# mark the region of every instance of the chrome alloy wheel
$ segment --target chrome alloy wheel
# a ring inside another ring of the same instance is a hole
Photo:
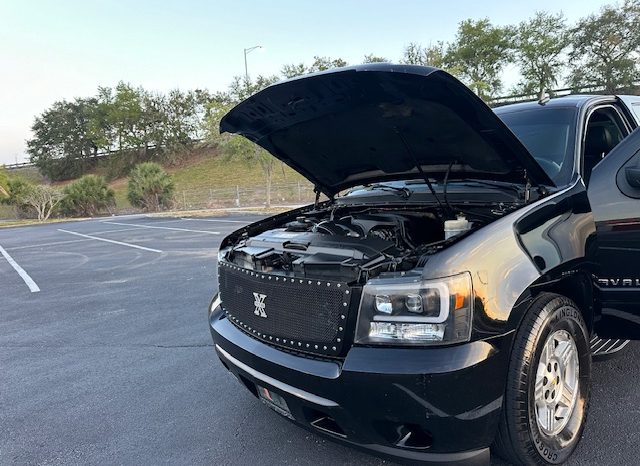
[[[579,361],[577,347],[571,334],[564,330],[557,330],[548,337],[543,348],[537,370],[535,382],[535,410],[537,423],[543,434],[550,436],[556,436],[565,428],[571,417],[578,397],[579,390]]]

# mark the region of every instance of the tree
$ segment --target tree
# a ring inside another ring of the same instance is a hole
[[[425,51],[423,47],[418,43],[411,42],[404,49],[402,58],[401,63],[413,65],[419,65],[424,66],[427,64],[426,61]]]
[[[235,100],[232,100],[228,93],[217,93],[209,103],[206,110],[206,113],[203,124],[204,128],[204,137],[207,143],[212,146],[221,146],[225,144],[224,136],[220,134],[219,128],[221,120],[237,103]]]
[[[278,76],[268,76],[258,75],[253,81],[250,77],[248,80],[245,76],[235,76],[229,86],[227,92],[219,93],[211,100],[216,101],[222,101],[230,103],[238,103],[265,88],[279,81]]]
[[[98,151],[98,143],[93,139],[94,134],[90,122],[97,104],[96,98],[78,99],[72,102],[64,101],[57,102],[36,119],[32,126],[33,136],[27,143],[27,150],[31,160],[45,176],[55,180],[72,178],[82,173],[86,168],[86,160],[96,155]]]
[[[23,202],[33,208],[37,214],[37,218],[41,222],[48,220],[55,207],[63,200],[64,195],[57,189],[47,185],[34,185],[23,198]]]
[[[101,211],[110,208],[115,202],[115,196],[114,192],[105,182],[104,178],[93,175],[86,175],[66,186],[63,190],[64,198],[61,205],[62,210],[69,215],[86,216],[94,216]]]
[[[517,28],[514,43],[515,57],[519,66],[522,79],[519,85],[519,91],[523,93],[537,93],[542,99],[545,90],[549,90],[557,84],[562,70],[564,66],[563,53],[569,45],[569,36],[564,15],[560,13],[556,15],[545,12],[537,12],[534,17],[519,24]]]
[[[106,97],[107,120],[109,124],[113,129],[115,137],[115,145],[118,151],[122,152],[127,149],[142,147],[144,141],[142,133],[143,121],[143,92],[141,88],[135,88],[125,82],[120,82],[116,87],[113,93],[109,93]]]
[[[343,67],[349,65],[346,61],[340,58],[333,59],[329,57],[314,56],[312,64],[309,66],[303,63],[284,65],[280,73],[286,78],[290,78],[316,72],[323,71],[333,68]]]
[[[271,208],[271,200],[273,175],[278,164],[278,160],[268,152],[258,145],[239,135],[226,135],[225,141],[222,147],[228,157],[233,157],[238,158],[249,165],[258,164],[263,172],[265,179],[265,204],[267,208]]]
[[[271,207],[272,182],[274,173],[278,163],[276,158],[256,144],[238,135],[220,134],[219,129],[221,119],[231,108],[245,98],[245,92],[251,92],[251,94],[258,92],[272,83],[272,79],[259,77],[254,81],[246,81],[238,77],[233,80],[227,93],[218,93],[210,100],[206,115],[207,126],[206,137],[209,143],[219,147],[225,156],[229,158],[236,158],[250,165],[258,164],[261,168],[265,177],[266,197],[266,206]]]
[[[391,62],[388,59],[380,56],[377,56],[373,54],[366,54],[363,59],[363,63],[380,63]]]
[[[258,164],[262,170],[265,178],[266,198],[266,207],[271,207],[271,199],[273,175],[277,166],[277,159],[256,144],[238,135],[220,134],[219,129],[221,118],[236,104],[227,98],[220,98],[210,104],[208,116],[208,125],[207,140],[221,149],[224,156],[230,159],[234,158],[242,161],[248,165]]]
[[[281,74],[286,78],[291,78],[303,75],[308,73],[307,66],[303,63],[296,64],[285,64],[281,70]]]
[[[207,92],[199,90],[184,92],[178,89],[174,89],[167,94],[166,98],[163,99],[161,111],[163,115],[164,128],[162,138],[162,143],[165,148],[170,151],[178,151],[191,147],[194,141],[200,137],[201,123],[207,103],[211,98]]]
[[[511,29],[493,26],[488,19],[474,20],[470,19],[460,22],[455,40],[448,46],[445,61],[448,65],[456,69],[460,78],[483,99],[487,99],[499,92],[502,87],[501,74],[503,68],[511,57],[512,46],[510,41]]]
[[[46,221],[64,197],[62,193],[57,189],[47,185],[34,185],[20,178],[7,178],[6,185],[6,196],[0,198],[0,202],[14,206],[17,217],[29,217],[35,214],[39,221]]]
[[[333,59],[329,57],[314,56],[314,60],[310,67],[308,72],[310,73],[328,70],[329,69],[343,67],[347,66],[348,63],[344,60],[340,58]]]
[[[434,44],[424,47],[417,43],[410,43],[405,47],[401,61],[401,63],[425,66],[430,66],[445,69],[449,68],[445,60],[446,46],[444,42],[439,41]]]
[[[89,117],[88,134],[100,151],[108,151],[114,148],[114,131],[113,126],[109,120],[109,107],[112,97],[112,89],[107,87],[98,87],[97,94],[95,98],[95,105],[91,107]]]
[[[640,0],[627,0],[620,6],[604,6],[598,14],[593,14],[581,19],[571,31],[573,49],[570,55],[571,70],[569,79],[572,86],[578,87],[588,85],[602,85],[606,93],[614,93],[620,88],[629,86],[635,82],[640,71],[638,62],[640,49]]]
[[[146,162],[137,165],[130,173],[128,185],[128,198],[132,205],[143,208],[148,211],[155,211],[169,207],[173,199],[174,183],[172,178],[159,164],[152,162]]]

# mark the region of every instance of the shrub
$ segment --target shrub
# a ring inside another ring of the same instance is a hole
[[[158,164],[153,162],[146,162],[138,165],[131,171],[128,184],[128,198],[131,204],[149,211],[155,211],[164,208],[170,207],[173,198],[174,184],[172,177]]]
[[[8,187],[8,181],[9,179],[5,169],[1,167],[0,168],[0,199],[4,199],[9,196]]]
[[[64,193],[65,197],[62,204],[62,209],[67,215],[88,216],[94,216],[100,212],[114,205],[114,191],[108,187],[104,178],[93,175],[85,175],[64,188]]]
[[[54,210],[63,199],[64,195],[57,189],[51,186],[45,185],[35,185],[24,197],[24,203],[28,205],[36,212],[38,220],[42,222],[48,220]]]
[[[29,203],[26,202],[26,198],[31,194],[34,189],[34,185],[31,183],[21,178],[13,177],[6,180],[6,195],[0,197],[0,202],[14,207],[16,216],[20,218],[31,218],[36,216],[36,212]]]

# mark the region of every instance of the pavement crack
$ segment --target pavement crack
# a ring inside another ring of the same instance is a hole
[[[253,418],[254,413],[258,408],[261,404],[253,404],[246,412],[239,424],[235,430],[234,434],[234,438],[238,438],[242,432],[243,428],[250,418]],[[245,446],[243,442],[242,452]]]

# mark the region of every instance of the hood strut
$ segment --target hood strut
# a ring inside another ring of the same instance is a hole
[[[394,130],[399,137],[407,153],[412,159],[416,166],[416,168],[423,178],[432,194],[436,200],[441,210],[444,211],[444,207],[442,203],[436,193],[433,187],[429,178],[422,168],[420,163],[411,150],[401,131],[400,131],[398,127],[394,127]]]
[[[318,186],[314,186],[315,199],[314,204],[314,209],[317,209],[318,206],[321,193],[321,191],[319,187]],[[331,196],[331,199],[333,199],[333,196]]]

